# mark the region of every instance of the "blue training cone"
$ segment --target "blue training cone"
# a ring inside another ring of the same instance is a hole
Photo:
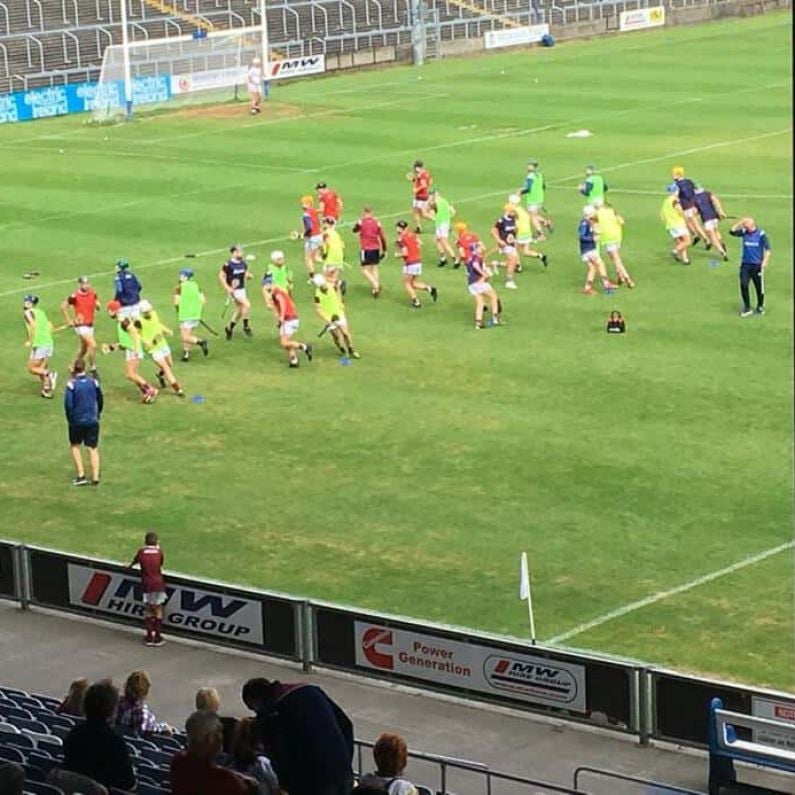
[[[197,394],[192,397],[192,402],[195,404],[201,404],[205,403],[205,398],[203,395]]]
[[[342,356],[339,361],[342,366],[346,366],[350,365],[352,361],[350,357],[346,356]]]

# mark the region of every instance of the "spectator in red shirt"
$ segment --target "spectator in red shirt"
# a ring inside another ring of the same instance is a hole
[[[141,580],[144,608],[144,622],[146,631],[145,642],[147,646],[163,646],[162,629],[163,607],[168,598],[162,568],[164,561],[164,556],[159,544],[158,534],[150,530],[145,536],[145,545],[138,550],[129,567],[140,566]]]
[[[211,712],[196,711],[186,721],[187,749],[177,753],[171,761],[170,782],[173,795],[255,795],[257,791],[256,782],[217,765],[216,758],[221,750],[222,738],[222,727],[217,715]]]
[[[423,218],[428,219],[432,217],[429,211],[430,190],[433,180],[428,170],[425,168],[422,160],[415,160],[411,171],[406,175],[408,180],[412,182],[413,190],[413,196],[412,209],[415,225],[415,231],[418,235],[422,232],[421,223]]]
[[[76,360],[84,359],[88,364],[91,375],[96,375],[96,343],[94,335],[94,324],[95,312],[102,307],[96,293],[92,288],[88,276],[81,276],[78,280],[78,289],[67,297],[61,304],[61,310],[67,325],[72,326],[75,330],[80,342]]]
[[[336,222],[340,222],[343,206],[343,201],[337,192],[333,189],[329,188],[325,182],[318,182],[316,186],[319,213],[322,218],[329,217],[333,218]]]
[[[378,265],[387,253],[387,242],[380,221],[373,215],[371,207],[365,205],[362,215],[353,226],[352,231],[359,235],[360,255],[360,262],[363,274],[371,286],[371,295],[377,299],[381,292],[380,278]]]
[[[403,284],[411,299],[412,308],[421,308],[421,303],[417,295],[417,290],[423,290],[429,293],[433,301],[437,302],[438,294],[437,289],[433,286],[425,283],[419,278],[422,274],[421,251],[421,242],[418,236],[409,229],[406,221],[401,220],[396,223],[397,239],[397,251],[396,256],[402,257],[404,261],[403,272]]]

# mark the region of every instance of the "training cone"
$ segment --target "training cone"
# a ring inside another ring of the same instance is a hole
[[[352,360],[347,356],[342,356],[339,361],[342,366],[347,366],[351,364]]]
[[[192,402],[195,404],[201,404],[205,403],[205,398],[203,395],[197,394],[192,397]]]

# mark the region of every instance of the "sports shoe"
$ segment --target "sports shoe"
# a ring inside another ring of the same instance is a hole
[[[446,258],[441,258],[438,262],[438,263],[437,267],[442,268],[446,266],[447,262]]]
[[[546,268],[548,265],[548,257],[546,254],[542,254],[540,258],[543,266]]]
[[[418,309],[421,308],[421,303],[419,299],[418,298],[414,298],[413,300],[412,298],[411,304],[412,308]]]
[[[311,362],[313,358],[313,348],[312,344],[306,344],[304,350],[305,355],[308,361]]]
[[[422,229],[420,226],[416,226],[414,230],[417,235],[422,234]]]
[[[358,352],[354,350],[350,350],[349,353],[350,357],[357,360],[361,358],[361,356]]]
[[[204,356],[208,356],[209,350],[209,346],[207,341],[202,339],[203,340],[199,340],[198,344]]]
[[[518,289],[517,285],[516,284],[513,280],[509,280],[505,282],[505,287],[508,289],[514,290]]]
[[[706,242],[705,245],[705,250],[707,251],[711,250],[712,246],[713,245],[709,242]]]
[[[382,289],[382,288],[379,284],[379,287],[375,288],[373,288],[371,292],[374,299],[376,299],[380,296]]]
[[[608,281],[602,285],[605,290],[616,290],[618,286],[618,285],[612,282]]]
[[[152,647],[154,644],[154,640],[150,637],[146,637],[144,640],[144,645],[148,647]]]
[[[434,303],[435,302],[436,302],[438,298],[438,292],[436,287],[435,286],[431,286],[429,290],[429,293]]]
[[[596,292],[592,286],[587,286],[583,288],[582,293],[586,295],[594,295],[597,293]]]
[[[142,401],[146,404],[152,404],[159,393],[159,392],[155,387],[150,387],[143,396]]]
[[[292,356],[288,361],[289,367],[292,368],[298,368],[299,366],[299,362],[297,358],[298,357]]]
[[[249,325],[244,325],[243,328],[243,332],[246,337],[250,338],[254,335]]]
[[[54,393],[58,378],[58,373],[52,370],[49,375],[49,391]]]
[[[753,312],[750,308],[750,307],[742,310],[739,317],[743,318],[751,316]]]
[[[189,352],[186,350],[185,352],[184,350],[181,359],[182,362],[188,362],[189,360]]]
[[[475,322],[474,326],[476,330],[481,330],[485,327],[483,321],[475,321]]]
[[[683,258],[680,260],[682,265],[689,266],[691,263],[691,261],[687,258]]]
[[[160,647],[164,645],[165,645],[165,640],[161,637],[157,637],[149,644],[153,647]]]
[[[89,369],[89,375],[99,382],[100,381],[101,381],[100,375],[97,368],[93,367]]]
[[[179,398],[184,398],[186,397],[185,392],[181,389],[180,389],[176,392],[176,396]]]
[[[167,384],[164,374],[162,371],[161,371],[156,374],[156,377],[158,381],[161,388],[166,388]]]
[[[90,485],[94,487],[98,487],[100,483],[100,481],[98,480],[91,480],[90,483]]]
[[[501,323],[500,319],[496,316],[492,316],[489,320],[487,324],[490,327],[495,327],[501,325]]]
[[[765,314],[765,310],[763,306],[758,306],[755,310],[755,314],[760,315],[761,315]]]
[[[696,235],[693,239],[693,246],[694,246],[698,245],[701,241],[702,240],[700,236]]]
[[[40,394],[42,398],[47,399],[52,399],[54,395],[53,396],[53,392],[45,389],[46,390],[42,390]]]
[[[455,259],[453,263],[453,269],[459,269],[461,265],[461,260],[459,259]]]
[[[679,254],[674,250],[671,250],[670,253],[672,257],[675,261],[679,262],[680,260]]]
[[[626,284],[629,289],[634,289],[636,285],[635,284],[633,280],[629,279],[627,281],[626,279]]]
[[[224,327],[224,333],[227,341],[231,341],[233,332],[233,328],[226,326],[228,327]]]
[[[522,273],[523,271],[523,266],[521,262],[520,262],[516,264],[515,273]]]
[[[73,478],[71,482],[73,486],[85,486],[89,484],[89,482],[85,475],[81,476],[77,476]]]
[[[339,285],[339,290],[342,297],[345,297],[347,292],[347,284],[346,280],[340,280]]]

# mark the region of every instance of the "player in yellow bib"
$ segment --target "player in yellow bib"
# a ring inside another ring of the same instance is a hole
[[[312,282],[315,287],[314,302],[316,312],[325,324],[324,331],[328,330],[336,346],[342,355],[348,354],[351,358],[359,359],[360,355],[354,348],[342,298],[333,285],[321,274],[317,274],[312,278]]]
[[[521,197],[517,194],[511,194],[508,198],[508,202],[515,213],[516,217],[516,244],[520,254],[540,260],[546,268],[548,264],[548,259],[546,255],[530,246],[533,241],[533,221],[530,212],[521,206]]]
[[[621,247],[623,236],[624,219],[619,215],[611,205],[605,204],[596,209],[596,217],[599,233],[599,243],[603,245],[616,269],[616,280],[619,285],[623,284],[634,289],[635,284],[625,267],[621,255]]]
[[[159,369],[156,375],[162,389],[168,384],[178,397],[184,398],[185,394],[173,373],[173,362],[170,348],[167,343],[166,336],[172,336],[173,332],[161,322],[150,302],[143,299],[140,303],[140,336],[143,347],[157,365]]]
[[[691,244],[691,239],[686,221],[685,215],[678,198],[678,189],[676,183],[671,183],[667,189],[668,194],[662,205],[660,216],[668,232],[675,242],[675,247],[671,250],[671,254],[674,259],[685,265],[689,265],[688,249]]]
[[[326,281],[343,295],[345,294],[346,282],[341,278],[342,270],[345,266],[345,243],[336,227],[336,220],[331,217],[326,217],[322,220],[323,236],[323,242],[321,252],[323,260],[323,275]]]

